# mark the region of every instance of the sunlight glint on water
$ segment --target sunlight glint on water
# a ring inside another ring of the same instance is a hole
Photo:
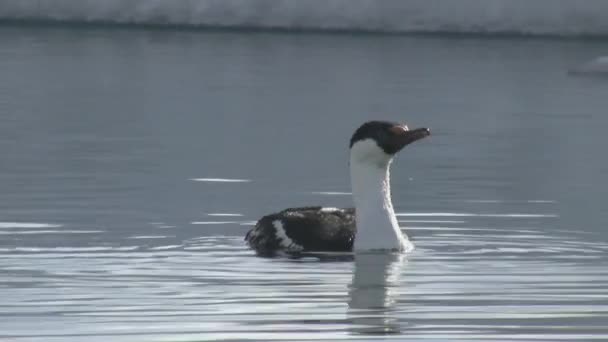
[[[167,341],[217,338],[289,339],[305,334],[312,339],[341,339],[380,334],[414,340],[428,336],[448,336],[452,339],[526,340],[521,332],[530,339],[608,339],[608,328],[601,324],[608,317],[608,271],[600,264],[593,266],[584,261],[591,258],[604,260],[608,244],[572,241],[572,236],[545,236],[539,231],[524,234],[514,231],[479,233],[460,224],[412,231],[417,248],[411,255],[371,254],[354,255],[354,262],[321,257],[321,264],[314,258],[293,260],[256,258],[244,245],[241,237],[204,237],[188,240],[183,245],[131,248],[59,248],[2,250],[4,281],[2,313],[18,321],[36,314],[55,318],[34,331],[23,325],[2,325],[3,338],[29,341],[64,335],[66,324],[70,331],[93,340],[130,340],[129,335],[151,340]],[[495,217],[497,226],[525,224],[506,215]],[[449,234],[441,232],[451,228],[464,229]]]

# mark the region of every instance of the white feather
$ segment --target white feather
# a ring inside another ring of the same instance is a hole
[[[414,247],[401,231],[392,205],[389,172],[392,156],[386,153],[371,138],[356,142],[351,148],[350,165],[352,189],[356,210],[357,233],[355,238],[354,247],[355,251],[368,250],[394,250],[409,251]]]
[[[290,238],[286,234],[283,224],[280,220],[274,220],[272,223],[275,228],[276,232],[276,237],[280,242],[281,246],[286,250],[291,251],[299,251],[304,250],[302,246],[297,244]]]

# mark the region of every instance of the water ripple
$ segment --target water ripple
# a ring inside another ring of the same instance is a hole
[[[321,255],[300,259],[268,259],[255,257],[243,244],[242,237],[222,236],[188,238],[181,243],[148,247],[140,246],[61,248],[7,248],[0,250],[3,300],[0,306],[0,316],[17,318],[17,322],[40,321],[34,332],[28,324],[0,321],[0,338],[18,341],[44,341],[80,339],[124,341],[139,340],[163,341],[220,339],[291,340],[335,340],[377,337],[416,341],[424,338],[459,340],[571,340],[608,338],[608,330],[603,323],[608,319],[608,244],[574,238],[570,235],[546,235],[534,229],[517,230],[464,227],[458,222],[457,227],[411,227],[413,232],[421,228],[415,239],[417,248],[411,255],[381,254],[357,254],[339,259]]]

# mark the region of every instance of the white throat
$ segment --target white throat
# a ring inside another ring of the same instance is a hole
[[[390,165],[393,158],[384,152],[372,139],[366,139],[355,143],[351,148],[350,165],[352,193],[356,210],[356,219],[357,231],[354,244],[354,251],[369,250],[397,250],[406,251],[411,250],[413,246],[401,231],[392,205],[390,183]]]

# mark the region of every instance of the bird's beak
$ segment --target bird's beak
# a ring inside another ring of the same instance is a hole
[[[430,135],[430,128],[418,128],[413,130],[409,130],[407,126],[403,125],[395,126],[390,130],[395,134],[394,144],[398,151],[406,146],[416,141],[424,138]]]

